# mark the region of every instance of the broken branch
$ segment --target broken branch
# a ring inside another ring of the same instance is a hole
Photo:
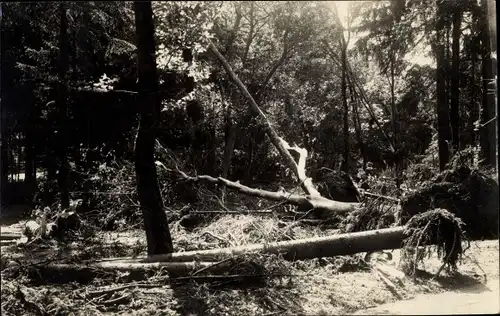
[[[293,194],[285,192],[273,192],[259,189],[255,189],[220,177],[216,178],[210,176],[204,175],[194,177],[188,176],[184,171],[169,169],[165,167],[166,170],[175,174],[183,180],[191,182],[205,182],[213,184],[224,185],[231,189],[247,195],[255,196],[274,201],[285,202],[289,204],[300,206],[310,209],[321,210],[335,212],[350,212],[359,204],[357,203],[340,202],[327,199],[321,196],[303,195]]]

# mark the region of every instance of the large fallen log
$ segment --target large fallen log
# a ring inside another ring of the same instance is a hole
[[[0,234],[0,240],[4,241],[7,240],[15,240],[19,239],[23,237],[23,235],[19,233],[8,232],[4,232]]]
[[[182,252],[147,257],[129,258],[114,258],[104,259],[98,262],[100,267],[104,264],[111,267],[115,262],[120,265],[127,264],[163,262],[216,261],[238,256],[257,253],[264,254],[277,254],[290,261],[353,254],[363,252],[370,252],[400,248],[405,236],[404,234],[405,226],[384,229],[311,238],[277,242],[266,244],[252,244],[235,247]]]
[[[373,252],[391,249],[397,249],[402,247],[404,242],[408,245],[416,239],[421,240],[423,235],[433,244],[437,243],[449,248],[450,244],[457,236],[461,241],[462,232],[459,220],[446,210],[436,209],[418,215],[410,220],[407,225],[382,229],[332,235],[328,236],[277,242],[266,244],[253,244],[234,247],[206,250],[181,252],[138,258],[126,258],[101,260],[101,262],[177,262],[200,261],[214,261],[221,260],[231,257],[254,253],[269,254],[278,254],[287,260],[300,260],[341,255],[348,255],[363,252]],[[451,251],[456,253],[457,249],[448,249],[444,252]],[[437,240],[431,236],[440,236]],[[425,245],[419,241],[418,246]],[[433,224],[431,229],[429,224]]]
[[[197,274],[197,272],[206,271],[213,273],[218,271],[227,270],[230,262],[150,262],[146,263],[142,262],[132,262],[105,261],[89,264],[66,264],[56,263],[36,266],[29,269],[28,272],[31,278],[40,282],[61,283],[73,282],[75,281],[82,284],[91,282],[97,276],[104,276],[118,272],[127,273],[125,279],[128,281],[139,280],[143,279],[147,276],[153,275],[155,271],[161,270],[167,272],[172,276],[179,276],[191,274]]]
[[[449,212],[445,210],[435,209],[419,215],[414,218],[405,226],[360,232],[334,235],[329,236],[277,242],[266,244],[253,244],[235,247],[207,250],[182,252],[138,258],[116,258],[106,259],[86,265],[70,265],[52,264],[40,266],[34,269],[40,274],[59,281],[65,277],[72,280],[87,281],[94,275],[105,272],[127,271],[131,272],[150,273],[156,268],[162,268],[172,274],[182,274],[197,271],[216,270],[223,269],[232,264],[232,259],[251,254],[272,254],[279,255],[290,261],[342,255],[348,255],[363,252],[374,252],[384,250],[401,248],[405,251],[428,245],[438,245],[438,254],[442,255],[445,263],[455,267],[459,256],[463,254],[462,242],[463,232],[460,221]],[[420,260],[416,257],[413,262]]]
[[[209,261],[220,260],[230,257],[253,253],[270,254],[282,255],[285,260],[301,260],[322,257],[330,257],[340,255],[348,255],[363,252],[369,252],[400,248],[404,239],[404,233],[405,227],[401,227],[353,233],[286,241],[264,244],[253,244],[230,248],[175,253],[164,255],[158,255],[140,259],[144,262],[176,261],[179,262],[196,260]]]
[[[241,193],[274,201],[282,202],[301,207],[306,209],[310,209],[334,212],[349,212],[354,210],[360,203],[355,203],[341,202],[330,200],[321,196],[303,195],[293,194],[285,192],[273,192],[249,187],[236,182],[231,181],[221,177],[217,178],[205,175],[201,175],[194,177],[188,175],[182,171],[169,169],[163,166],[167,171],[185,181],[192,182],[202,182],[221,185],[225,185],[226,187]]]
[[[404,239],[404,227],[396,227],[387,229],[304,239],[266,244],[253,244],[236,247],[207,250],[182,252],[139,258],[111,258],[88,264],[60,264],[56,263],[36,266],[29,269],[29,274],[32,279],[39,282],[62,283],[72,282],[85,283],[91,282],[97,276],[103,277],[110,274],[114,275],[118,272],[126,272],[126,281],[139,280],[152,275],[160,269],[174,276],[186,275],[203,271],[213,273],[227,270],[233,263],[228,259],[251,254],[277,254],[282,255],[284,259],[292,261],[320,257],[325,257],[400,248]]]

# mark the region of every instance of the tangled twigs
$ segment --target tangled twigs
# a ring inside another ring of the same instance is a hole
[[[456,245],[457,235],[455,232],[454,237],[453,245],[451,249],[451,250],[448,254],[448,255],[440,267],[437,272],[433,277],[431,280],[432,281],[436,279],[439,275],[442,270],[449,261],[452,253],[453,253],[454,250]]]
[[[121,286],[99,290],[86,292],[85,294],[88,296],[94,297],[98,297],[102,295],[106,295],[115,293],[116,292],[131,288],[149,288],[160,287],[164,285],[164,284],[139,283],[131,283],[133,284],[128,284]]]
[[[111,299],[104,301],[99,302],[104,305],[117,305],[121,303],[125,303],[129,301],[127,300],[132,297],[132,293],[127,293],[129,294],[126,294],[117,298]]]
[[[417,265],[419,258],[418,259],[419,251],[419,247],[425,232],[426,232],[431,223],[431,220],[429,220],[424,228],[420,234],[420,235],[415,248],[414,262],[413,269],[413,276],[415,280],[416,275],[416,271]]]
[[[423,259],[425,252],[430,253],[429,250],[424,250],[423,256],[415,255],[413,258],[407,254],[411,248],[418,252],[418,247],[425,246],[436,245],[438,255],[442,255],[443,261],[443,266],[439,269],[438,274],[447,265],[456,270],[456,263],[467,248],[462,248],[462,241],[467,241],[467,238],[462,228],[463,224],[460,218],[456,217],[451,213],[444,209],[435,209],[430,211],[417,215],[410,219],[405,230],[406,237],[403,243],[404,247],[403,250],[407,255],[403,257],[408,261],[410,267],[414,267],[413,272],[415,277],[415,268],[419,261]],[[436,229],[429,229],[431,224]]]
[[[206,271],[213,268],[217,266],[219,266],[227,262],[234,260],[234,258],[230,258],[217,262],[210,266],[208,266],[196,271],[192,274],[193,276],[201,273],[202,272]]]

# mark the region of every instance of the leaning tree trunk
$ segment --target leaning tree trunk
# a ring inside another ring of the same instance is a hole
[[[444,36],[445,32],[444,28],[445,24],[444,17],[445,13],[439,0],[437,1],[438,9],[438,19],[436,27],[437,34],[436,55],[437,59],[436,78],[437,101],[438,131],[439,162],[440,170],[444,170],[449,160],[449,154],[448,141],[450,140],[449,111],[447,99],[446,82],[447,75],[446,74],[447,71],[445,55]]]
[[[460,134],[459,129],[460,125],[459,104],[459,93],[460,87],[459,88],[460,47],[461,23],[462,17],[461,8],[456,5],[455,11],[453,14],[452,49],[451,83],[450,119],[452,135],[453,152],[458,152],[460,149]]]
[[[154,160],[154,153],[156,118],[160,116],[161,104],[158,94],[158,81],[155,56],[154,25],[152,8],[150,1],[134,1],[134,7],[136,28],[139,86],[139,99],[141,103],[139,128],[137,134],[135,146],[135,167],[139,200],[143,214],[148,247],[148,255],[162,254],[173,252],[173,246],[160,190],[158,185],[156,168]]]
[[[57,136],[58,140],[56,145],[57,153],[59,160],[59,168],[58,181],[59,191],[61,195],[61,205],[64,209],[69,207],[69,172],[67,140],[68,134],[67,95],[67,84],[66,80],[68,68],[68,36],[67,32],[68,28],[66,3],[62,2],[60,4],[60,27],[59,50],[59,77],[57,103],[58,107],[58,132]]]
[[[302,190],[312,196],[321,196],[312,183],[312,179],[307,177],[305,173],[305,170],[300,168],[287,148],[288,144],[281,139],[272,126],[264,112],[260,109],[255,100],[250,94],[244,85],[234,72],[226,60],[220,53],[213,43],[210,43],[209,48],[212,52],[222,64],[227,73],[229,74],[232,81],[236,84],[243,95],[250,104],[252,110],[257,112],[260,123],[262,123],[262,127],[269,137],[271,141],[285,161],[286,165],[294,172],[300,182]]]

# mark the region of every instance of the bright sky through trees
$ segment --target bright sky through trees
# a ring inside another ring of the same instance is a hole
[[[411,52],[405,56],[407,60],[417,64],[424,65],[431,65],[435,63],[431,58],[426,56],[430,48],[424,46],[420,44]],[[372,2],[370,1],[330,1],[332,5],[335,5],[337,11],[341,22],[345,28],[347,25],[347,20],[349,13],[349,3],[358,2]],[[352,47],[355,42],[356,42],[357,38],[354,34],[351,33],[351,40],[348,47]]]

